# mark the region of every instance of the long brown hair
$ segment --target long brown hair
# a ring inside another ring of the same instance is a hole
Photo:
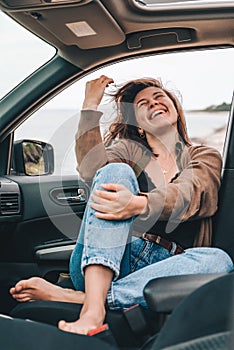
[[[158,80],[151,78],[141,78],[143,79],[138,79],[127,82],[114,93],[111,95],[116,104],[117,108],[117,116],[114,122],[110,126],[108,130],[104,136],[104,140],[105,144],[109,144],[113,140],[117,138],[120,139],[130,139],[134,140],[138,142],[146,147],[151,150],[146,138],[147,137],[143,138],[139,135],[137,122],[135,116],[133,104],[135,97],[140,91],[148,87],[155,87],[159,88],[167,94],[167,95],[172,101],[178,113],[177,126],[178,132],[181,139],[187,146],[191,145],[191,142],[188,136],[187,131],[186,123],[184,113],[180,103],[175,95],[163,87],[162,83]]]

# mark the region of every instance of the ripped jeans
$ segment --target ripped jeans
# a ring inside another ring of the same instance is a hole
[[[110,309],[122,309],[127,308],[135,304],[139,304],[145,307],[147,306],[143,295],[143,290],[146,284],[151,280],[159,277],[189,274],[216,273],[230,272],[233,268],[233,263],[230,257],[223,250],[216,248],[209,248],[203,247],[186,249],[184,254],[171,255],[169,251],[159,245],[132,236],[132,231],[134,218],[123,220],[105,220],[96,218],[94,214],[96,212],[87,204],[77,242],[70,260],[70,273],[72,281],[76,290],[84,291],[84,276],[83,271],[86,266],[94,264],[100,264],[113,270],[114,276],[107,297],[107,303]],[[100,185],[104,183],[116,183],[125,185],[132,193],[136,195],[139,189],[136,177],[131,167],[123,163],[111,163],[97,171],[91,190],[91,194],[95,188],[101,189]]]

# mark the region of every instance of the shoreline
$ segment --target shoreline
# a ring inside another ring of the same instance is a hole
[[[227,126],[222,126],[224,127],[219,127],[213,130],[211,133],[204,137],[192,137],[191,140],[193,143],[203,145],[212,145],[212,147],[217,148],[220,153],[222,153],[225,140],[225,137]]]

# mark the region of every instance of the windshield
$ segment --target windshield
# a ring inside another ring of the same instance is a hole
[[[4,12],[0,11],[0,21],[1,25],[0,38],[0,74],[1,78],[0,91],[0,99],[17,85],[34,71],[54,56],[56,50],[54,48],[31,33],[18,24],[8,16]]]

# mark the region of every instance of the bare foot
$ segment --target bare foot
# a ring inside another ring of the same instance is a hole
[[[19,302],[23,302],[41,300],[59,301],[66,302],[72,302],[82,304],[84,303],[85,293],[80,291],[76,291],[72,289],[67,289],[53,284],[41,278],[37,277],[33,277],[26,280],[22,280],[18,282],[15,286],[10,289],[10,293],[14,299],[15,299]]]
[[[94,309],[96,310],[88,310],[83,312],[83,308],[80,315],[80,317],[77,321],[73,322],[67,322],[63,320],[59,321],[58,326],[59,329],[68,332],[87,335],[88,332],[101,326],[102,326],[105,318],[105,308],[103,307],[98,307]]]

